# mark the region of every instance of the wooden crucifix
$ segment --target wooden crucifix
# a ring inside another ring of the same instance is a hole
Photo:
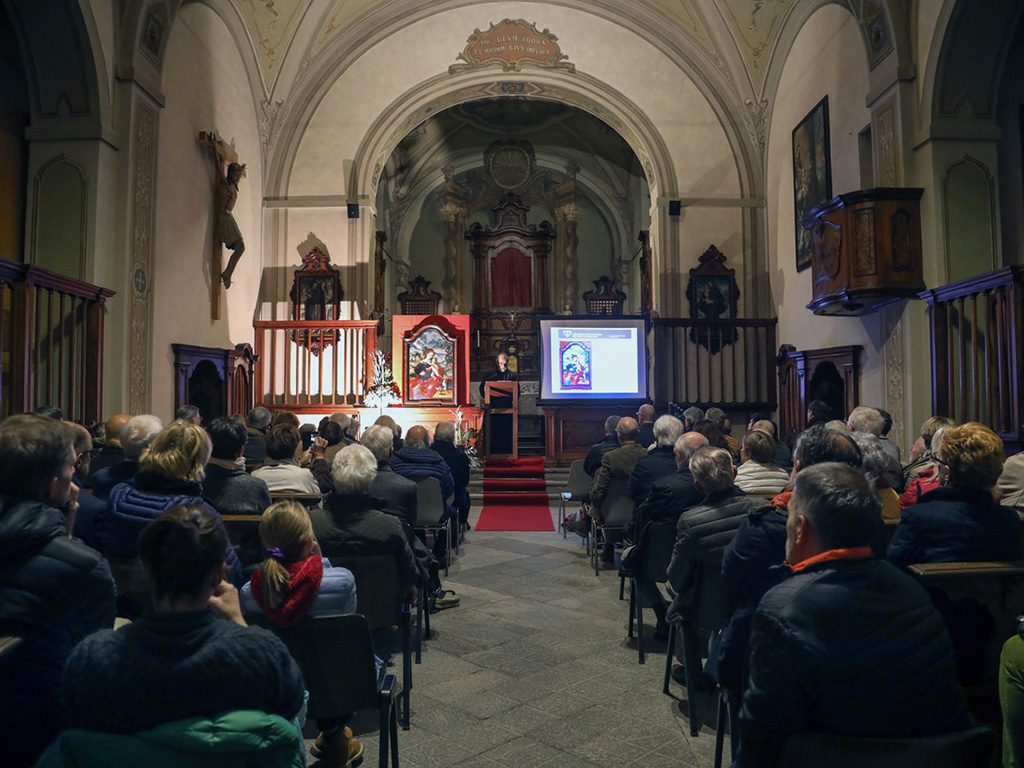
[[[211,151],[217,180],[215,241],[213,245],[211,275],[218,276],[225,289],[230,288],[232,275],[245,249],[244,239],[233,215],[233,210],[237,201],[239,180],[246,176],[246,165],[238,163],[237,153],[213,132],[199,132],[198,137],[199,143]],[[217,278],[213,278],[211,287],[213,319],[220,319],[220,292]],[[226,269],[221,270],[223,255],[223,245],[232,250]]]

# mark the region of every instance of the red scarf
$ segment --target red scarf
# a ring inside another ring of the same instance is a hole
[[[873,552],[869,546],[846,548],[841,548],[824,551],[814,556],[807,558],[800,562],[795,564],[787,564],[793,573],[798,573],[811,566],[825,562],[840,560],[863,559],[869,558],[873,556]]]
[[[323,566],[322,557],[318,554],[296,562],[284,564],[290,575],[290,583],[277,607],[271,610],[266,603],[263,588],[263,568],[258,569],[251,574],[251,589],[253,597],[268,618],[275,624],[281,627],[292,627],[305,617],[318,594],[323,576]]]

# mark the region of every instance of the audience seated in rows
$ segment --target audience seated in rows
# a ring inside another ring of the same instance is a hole
[[[705,418],[713,424],[718,430],[721,435],[722,443],[720,446],[713,442],[712,445],[716,447],[722,447],[729,451],[734,463],[738,463],[740,459],[741,445],[731,434],[731,423],[726,414],[721,408],[709,408],[705,414]]]
[[[287,425],[271,427],[266,439],[267,458],[264,464],[253,471],[252,476],[263,481],[271,492],[284,492],[306,494],[316,494],[322,492],[317,480],[312,471],[299,463],[301,439],[297,428]]]
[[[862,473],[841,463],[825,463],[803,469],[796,475],[788,515],[786,549],[789,577],[766,594],[754,614],[750,642],[749,677],[740,714],[740,745],[735,764],[739,768],[775,765],[782,744],[788,736],[800,733],[837,734],[887,738],[936,736],[965,729],[969,726],[956,678],[953,651],[947,631],[925,590],[914,579],[891,564],[874,558],[870,547],[881,511],[878,498]]]
[[[102,470],[114,467],[126,460],[121,439],[122,432],[131,417],[129,414],[119,413],[110,417],[105,423],[104,428],[106,439],[103,445],[94,452],[91,463],[91,471],[93,479]]]
[[[60,715],[61,673],[74,644],[95,631],[113,626],[115,611],[115,589],[109,566],[99,552],[68,536],[77,511],[77,487],[71,482],[76,458],[70,426],[40,415],[14,415],[0,424],[0,634],[22,637],[22,643],[0,665],[0,736],[3,740],[4,764],[13,768],[31,765],[64,726]]]
[[[1022,554],[1019,516],[1013,508],[1000,506],[993,498],[993,490],[1002,471],[1004,459],[1003,442],[990,428],[975,422],[944,430],[940,451],[935,456],[943,486],[923,494],[917,504],[904,510],[901,521],[889,545],[887,559],[898,566],[915,563],[1021,559]]]
[[[108,508],[97,524],[101,550],[107,557],[132,558],[138,553],[138,537],[149,523],[174,506],[185,505],[200,507],[211,513],[220,525],[218,512],[203,499],[202,481],[211,450],[209,437],[203,428],[191,422],[177,420],[173,422],[158,434],[140,459],[140,468],[132,483],[121,483],[111,491]],[[226,543],[224,557],[229,565],[229,580],[238,587],[243,583],[242,566],[234,549]]]
[[[354,613],[356,609],[356,586],[353,574],[347,568],[334,566],[321,554],[307,509],[296,502],[283,501],[266,508],[259,525],[259,534],[266,558],[262,566],[253,572],[250,581],[241,589],[241,607],[244,616],[263,614],[277,627],[293,627],[308,616]],[[320,732],[310,751],[324,768],[346,766],[359,759],[364,749],[347,724],[351,717],[350,713],[330,720],[318,720],[317,725]]]
[[[722,555],[733,539],[748,514],[764,504],[763,500],[748,497],[734,485],[735,470],[728,450],[710,447],[699,448],[690,459],[689,465],[696,490],[705,497],[701,502],[683,511],[677,522],[676,540],[667,573],[668,581],[675,593],[669,612],[669,618],[676,617],[685,625],[692,620],[691,610],[694,604],[697,575],[703,561],[719,568]],[[706,638],[702,638],[701,645],[706,647]]]
[[[640,406],[637,412],[636,417],[638,424],[638,436],[637,441],[643,448],[648,449],[656,442],[655,428],[656,411],[653,405],[649,404],[645,404]]]
[[[772,463],[788,472],[792,469],[792,452],[787,444],[779,440],[778,429],[775,423],[770,419],[770,414],[754,413],[748,421],[747,431],[761,431],[770,435],[775,442],[776,450]]]
[[[247,465],[260,465],[266,460],[266,435],[272,419],[271,411],[263,406],[256,406],[250,410],[246,418],[246,431],[247,437],[244,449],[244,458]]]
[[[391,430],[393,434],[393,451],[397,451],[404,447],[404,441],[401,436],[402,432],[402,428],[395,422],[393,418],[385,414],[383,414],[374,421],[374,426],[384,426]]]
[[[634,510],[632,518],[625,531],[626,538],[633,538],[634,531],[633,524],[637,517],[639,508],[646,500],[655,481],[661,478],[675,473],[678,469],[676,463],[674,445],[683,432],[683,423],[674,416],[667,415],[658,418],[654,425],[655,441],[649,449],[646,455],[641,457],[634,467],[628,481],[629,494],[634,503]]]
[[[728,445],[722,432],[721,428],[710,419],[705,418],[695,423],[693,427],[693,431],[704,435],[708,441],[708,446],[728,450]]]
[[[145,414],[131,417],[119,431],[119,438],[125,461],[94,471],[92,479],[93,492],[96,497],[106,500],[115,486],[123,482],[132,482],[139,469],[139,460],[143,453],[163,427],[162,421],[156,416]]]
[[[900,462],[900,450],[898,445],[888,440],[885,436],[887,432],[885,415],[878,409],[865,406],[858,406],[851,411],[846,423],[847,430],[852,433],[860,432],[878,437],[884,450],[894,457],[896,462]],[[887,421],[891,427],[891,417]]]
[[[239,417],[223,417],[213,420],[207,430],[212,443],[211,457],[206,466],[203,484],[203,495],[220,514],[259,515],[271,504],[270,493],[266,483],[258,477],[248,474],[245,470],[243,453],[247,439],[246,427]]]
[[[948,426],[939,426],[932,436],[929,444],[931,452],[929,459],[929,467],[921,470],[914,479],[907,481],[904,491],[900,495],[900,503],[903,508],[917,503],[923,495],[942,486],[939,473],[939,465],[934,458],[941,448],[943,438]]]
[[[451,422],[440,422],[435,426],[433,443],[429,447],[439,454],[448,466],[453,479],[454,489],[454,500],[453,505],[457,515],[460,526],[468,525],[468,517],[470,506],[470,498],[468,490],[468,485],[470,478],[470,462],[465,452],[455,445],[455,425]]]
[[[372,453],[362,445],[344,446],[335,457],[331,470],[335,490],[324,498],[323,508],[310,509],[314,533],[323,555],[332,561],[342,562],[346,556],[385,555],[394,558],[402,586],[410,602],[415,600],[418,571],[416,561],[399,519],[380,510],[380,501],[370,495],[370,488],[377,473],[377,461]]]
[[[937,431],[941,428],[955,425],[955,421],[951,418],[940,416],[931,416],[922,423],[919,435],[915,440],[910,451],[911,462],[903,467],[905,485],[909,485],[914,480],[920,477],[928,477],[937,473],[937,464],[934,462],[932,440]]]
[[[445,509],[440,521],[442,523],[454,517],[455,511],[448,500],[455,496],[455,484],[451,470],[443,457],[436,451],[429,447],[430,435],[425,427],[417,425],[409,429],[406,434],[405,445],[401,450],[394,452],[389,462],[390,469],[397,474],[414,482],[428,478],[433,478],[438,480]],[[432,552],[442,566],[448,556],[446,539],[441,536],[436,536]]]
[[[901,514],[901,504],[896,490],[902,479],[902,471],[899,463],[885,447],[883,441],[873,435],[862,432],[855,432],[850,434],[860,449],[862,456],[861,468],[878,495],[882,505],[882,520],[888,522],[899,522]]]
[[[745,435],[742,446],[741,456],[742,462],[737,471],[735,483],[738,488],[746,493],[762,495],[775,495],[784,490],[789,481],[789,472],[773,464],[776,454],[776,444],[771,435],[761,430],[753,430]]]
[[[72,430],[74,437],[73,446],[76,456],[72,481],[80,490],[78,497],[78,509],[73,530],[73,534],[90,546],[97,547],[99,543],[97,533],[97,522],[103,515],[106,509],[106,502],[94,496],[91,491],[83,490],[90,485],[91,469],[91,460],[93,452],[92,434],[82,425],[72,422],[63,422]]]
[[[198,426],[203,426],[203,419],[199,408],[192,404],[186,404],[177,408],[174,414],[173,420],[178,420],[192,423]]]
[[[600,467],[602,459],[606,453],[619,447],[616,430],[619,420],[619,416],[610,416],[605,420],[604,429],[604,437],[597,443],[591,446],[584,459],[584,471],[592,478]]]
[[[690,406],[683,411],[684,432],[691,432],[696,424],[705,418],[704,412],[701,408],[694,406]]]
[[[294,720],[303,708],[304,690],[301,673],[282,642],[264,629],[247,627],[241,613],[237,590],[225,579],[227,568],[223,555],[228,542],[217,517],[204,507],[182,504],[166,511],[144,529],[138,541],[139,556],[152,593],[151,609],[143,617],[115,631],[107,629],[88,636],[73,650],[63,675],[64,710],[68,726],[114,734],[132,734],[185,718],[210,718],[234,710],[257,710]],[[194,742],[201,728],[180,731],[175,741],[180,747]]]
[[[813,400],[807,405],[806,418],[806,428],[820,424],[824,424],[834,419],[835,416],[831,407],[828,403],[822,400]]]
[[[730,622],[720,636],[717,648],[712,650],[707,672],[727,690],[738,693],[743,690],[744,670],[746,664],[751,616],[766,591],[779,582],[782,574],[776,567],[784,562],[786,555],[786,513],[793,492],[787,489],[772,499],[772,505],[756,508],[743,520],[734,538],[723,555],[721,576],[724,584],[736,605]],[[848,433],[829,430],[822,423],[801,432],[794,450],[794,478],[805,468],[824,462],[841,463],[859,469],[862,461],[860,450]]]
[[[707,439],[701,434],[694,432],[686,432],[675,441],[673,448],[676,470],[673,474],[664,476],[653,483],[646,499],[638,508],[634,507],[634,515],[628,527],[635,532],[634,540],[639,540],[642,527],[650,522],[667,520],[675,523],[684,510],[694,505],[704,498],[704,494],[696,489],[689,465],[691,457],[698,449],[707,445]]]
[[[599,526],[605,521],[601,507],[605,500],[612,480],[621,479],[625,485],[639,460],[648,454],[637,442],[638,428],[636,420],[630,417],[622,417],[615,428],[619,447],[604,454],[600,466],[595,474],[590,490],[591,507],[589,511]],[[614,562],[614,548],[619,536],[613,533],[605,537],[604,549],[601,554],[601,560],[606,563]]]

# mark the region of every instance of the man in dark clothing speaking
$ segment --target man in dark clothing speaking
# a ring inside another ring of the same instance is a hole
[[[490,440],[490,449],[494,454],[512,453],[512,414],[491,414],[489,421],[492,433]],[[479,388],[482,405],[485,401],[485,395],[486,383],[498,381],[502,382],[517,381],[516,374],[508,369],[508,355],[503,352],[497,356],[495,370],[487,374],[480,383]],[[508,398],[498,398],[491,403],[491,408],[508,408],[512,406]]]

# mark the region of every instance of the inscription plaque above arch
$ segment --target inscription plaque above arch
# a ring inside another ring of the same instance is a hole
[[[486,32],[476,28],[467,40],[466,49],[456,57],[463,63],[453,65],[448,69],[452,73],[467,69],[481,67],[500,62],[504,71],[520,71],[524,63],[550,68],[562,68],[575,72],[575,66],[567,62],[568,56],[561,52],[557,37],[546,29],[539,31],[535,24],[522,19],[506,19],[496,23],[492,22]]]

